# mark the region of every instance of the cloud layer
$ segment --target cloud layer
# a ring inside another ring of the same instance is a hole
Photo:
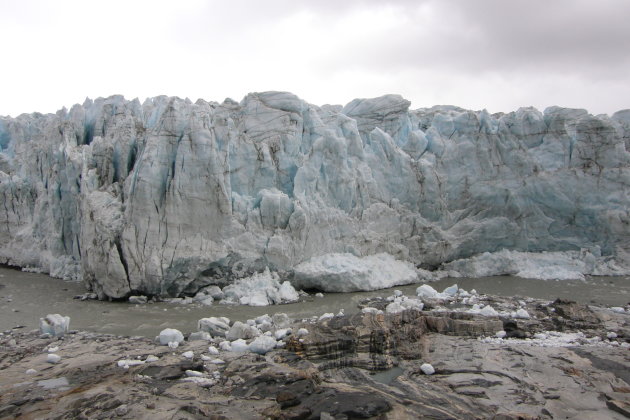
[[[87,2],[76,0],[55,2],[39,1],[4,2],[0,7],[0,35],[4,41],[2,65],[0,115],[34,111],[51,112],[89,97],[117,94],[141,98],[163,94],[220,101],[228,96],[238,100],[250,91],[289,90],[311,103],[347,103],[353,98],[399,93],[412,101],[412,108],[448,103],[474,109],[508,111],[531,105],[542,108],[553,105],[587,108],[591,113],[610,113],[630,106],[630,25],[625,21],[630,14],[630,3],[626,0],[526,0],[441,0],[377,1],[369,0],[323,1],[277,0],[261,1],[129,1]]]

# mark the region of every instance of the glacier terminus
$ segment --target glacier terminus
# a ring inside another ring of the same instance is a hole
[[[589,274],[624,274],[630,271],[630,110],[595,117],[584,110],[551,107],[541,112],[531,107],[498,114],[446,106],[410,110],[410,102],[397,95],[354,100],[345,106],[314,106],[286,92],[249,93],[242,101],[207,102],[161,96],[141,101],[115,96],[91,100],[53,114],[24,114],[14,118],[0,116],[0,263],[46,272],[53,276],[84,281],[101,298],[123,298],[136,294],[171,297],[194,294],[207,285],[225,286],[269,269],[279,282],[288,280],[296,287],[335,291],[367,290],[414,282],[439,270],[453,276],[512,274],[524,277],[566,278]]]

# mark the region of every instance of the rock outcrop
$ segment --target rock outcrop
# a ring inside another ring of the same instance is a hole
[[[489,317],[446,310],[410,310],[399,313],[340,315],[291,325],[296,332],[301,324],[309,327],[307,333],[284,336],[285,347],[265,350],[264,357],[251,345],[264,338],[276,342],[270,335],[254,338],[248,351],[219,351],[205,340],[186,340],[174,349],[140,337],[120,337],[74,330],[62,338],[14,329],[0,334],[0,419],[29,418],[224,419],[262,418],[277,419],[398,419],[421,418],[446,419],[579,419],[588,418],[624,419],[630,415],[630,373],[627,368],[630,337],[630,315],[564,300],[552,302],[529,299],[524,303],[532,319],[512,319],[511,315]],[[521,299],[479,296],[503,310],[522,305]],[[46,355],[54,350],[60,357],[55,364],[48,363]],[[224,337],[215,337],[211,342],[223,349]],[[369,304],[376,305],[387,299],[376,299]]]
[[[625,260],[630,254],[630,122],[628,110],[611,116],[593,116],[582,110],[551,107],[542,112],[527,107],[505,115],[469,111],[447,105],[409,111],[410,103],[397,95],[355,100],[344,107],[311,105],[286,92],[251,93],[239,103],[229,100],[219,103],[164,97],[129,101],[120,96],[94,100],[51,115],[34,114],[0,118],[0,262],[44,271],[59,277],[82,279],[101,297],[124,297],[134,293],[168,296],[192,293],[209,284],[224,284],[268,267],[289,276],[293,266],[328,253],[349,253],[359,256],[387,253],[425,268],[486,252],[504,249],[529,252],[590,250],[595,257]]]

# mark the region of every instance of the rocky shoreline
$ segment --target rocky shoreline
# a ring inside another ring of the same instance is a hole
[[[353,315],[329,315],[291,322],[288,328],[297,333],[284,335],[277,324],[271,332],[283,342],[273,350],[259,354],[249,351],[213,351],[227,340],[216,335],[199,340],[188,339],[175,346],[165,346],[145,337],[123,337],[74,330],[62,337],[52,337],[36,331],[7,330],[0,337],[0,418],[93,419],[116,418],[141,419],[346,419],[372,418],[383,419],[429,418],[434,419],[617,419],[630,418],[630,312],[589,306],[561,300],[547,301],[480,295],[475,301],[495,309],[496,314],[465,310],[466,296],[424,298],[422,307],[404,308],[405,296],[395,296],[363,302],[364,311]],[[57,354],[61,359],[51,364],[50,354]],[[393,310],[392,303],[401,303],[401,311]]]

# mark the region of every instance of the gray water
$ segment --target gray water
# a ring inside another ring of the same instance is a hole
[[[75,300],[73,296],[87,292],[82,283],[68,282],[41,274],[29,273],[0,267],[0,332],[21,325],[26,331],[38,328],[39,318],[51,313],[58,313],[71,317],[70,328],[120,335],[155,337],[164,327],[176,328],[186,333],[195,331],[198,318],[214,316],[225,316],[233,320],[244,320],[267,314],[282,312],[297,320],[329,312],[336,313],[343,308],[346,313],[358,312],[357,304],[364,298],[391,295],[395,288],[409,296],[413,296],[419,284],[404,286],[371,292],[347,293],[330,293],[321,298],[312,297],[305,302],[284,305],[261,307],[226,305],[203,306],[162,303],[135,305],[123,302],[85,301]],[[507,296],[526,296],[550,300],[560,297],[584,303],[608,306],[622,306],[630,301],[630,277],[591,277],[584,281],[550,281],[518,278],[509,276],[445,279],[430,284],[439,291],[455,283],[467,290],[475,289],[480,293]]]

